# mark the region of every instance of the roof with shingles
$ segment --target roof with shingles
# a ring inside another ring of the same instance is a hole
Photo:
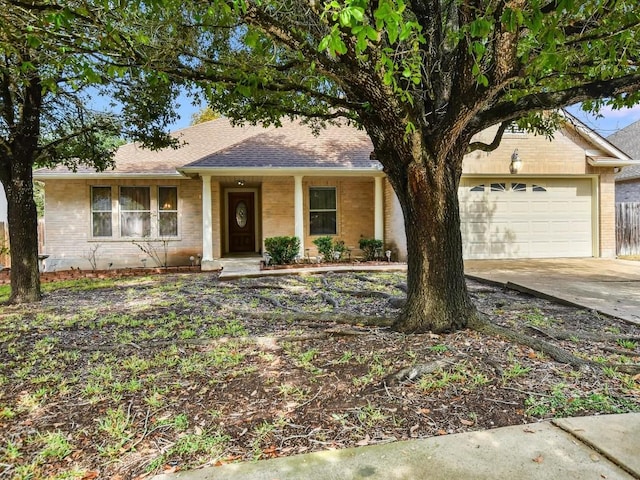
[[[640,121],[636,121],[606,138],[618,148],[634,159],[640,159]],[[616,181],[628,180],[640,178],[640,165],[631,165],[623,168],[616,176]]]
[[[104,173],[129,175],[138,174],[176,174],[176,170],[187,166],[191,170],[202,168],[208,170],[218,168],[290,168],[379,169],[379,162],[370,158],[373,146],[366,132],[345,124],[327,126],[315,136],[309,126],[297,122],[283,121],[282,127],[242,126],[233,126],[229,119],[221,118],[182,129],[171,134],[183,144],[179,149],[168,148],[156,151],[145,149],[136,143],[126,144],[119,148],[115,156],[115,168]],[[39,176],[69,172],[66,168],[58,168],[38,171]],[[93,169],[79,168],[77,173],[96,173]]]

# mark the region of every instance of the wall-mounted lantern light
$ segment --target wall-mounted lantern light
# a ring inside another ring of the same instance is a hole
[[[518,151],[518,149],[515,149],[511,156],[511,162],[509,168],[511,174],[515,174],[519,172],[522,167],[522,161],[519,156]]]

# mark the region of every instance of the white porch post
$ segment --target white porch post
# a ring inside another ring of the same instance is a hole
[[[304,242],[304,222],[303,199],[303,195],[302,178],[304,177],[298,175],[294,177],[294,232],[295,236],[299,238],[300,242],[299,255],[303,258],[305,249]]]
[[[378,240],[384,240],[384,221],[383,192],[383,177],[375,177],[374,202],[374,238]]]
[[[201,267],[202,271],[211,270],[215,268],[213,256],[213,236],[212,213],[211,202],[212,204],[211,189],[211,175],[202,175],[202,243],[202,252]]]

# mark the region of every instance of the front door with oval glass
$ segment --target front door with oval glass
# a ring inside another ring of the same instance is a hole
[[[244,253],[255,252],[255,211],[254,207],[255,203],[254,192],[228,192],[228,211],[229,253]]]

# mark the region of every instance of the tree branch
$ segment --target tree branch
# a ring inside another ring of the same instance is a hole
[[[467,153],[469,153],[478,150],[486,152],[490,152],[495,150],[499,147],[504,133],[511,124],[511,121],[502,122],[493,140],[489,145],[483,142],[470,142]]]
[[[595,98],[605,98],[637,92],[640,88],[640,74],[632,74],[610,80],[602,81],[595,81],[590,83],[569,88],[564,90],[547,92],[538,92],[523,96],[515,102],[506,100],[499,102],[477,114],[469,124],[470,130],[476,133],[494,124],[519,118],[531,111],[561,108],[570,105]]]

